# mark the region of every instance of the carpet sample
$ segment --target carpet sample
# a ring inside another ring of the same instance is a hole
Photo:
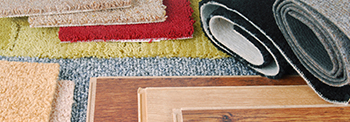
[[[0,50],[12,49],[13,47],[18,33],[17,33],[19,28],[17,27],[19,27],[15,22],[10,19],[8,19],[0,18],[0,29],[1,27],[0,36]]]
[[[99,41],[113,41],[126,42],[124,41],[133,42],[145,42],[165,40],[174,39],[179,39],[192,38],[194,30],[193,27],[194,22],[192,16],[193,11],[188,0],[164,0],[163,3],[167,7],[166,14],[168,17],[164,22],[158,23],[143,24],[129,25],[122,25],[100,26],[90,26],[68,27],[61,27],[59,31],[59,38],[62,42]]]
[[[106,59],[90,58],[64,59],[59,59],[20,57],[10,57],[0,56],[0,60],[23,62],[57,63],[60,63],[60,69],[59,80],[69,80],[75,82],[74,98],[74,102],[72,106],[72,116],[71,121],[76,122],[86,122],[86,116],[88,101],[89,82],[91,77],[120,76],[225,76],[230,75],[234,76],[241,75],[257,75],[257,74],[233,58],[232,57],[228,58],[215,59],[207,58],[202,59],[200,58],[181,58],[177,57],[169,58],[162,58],[158,57],[154,58],[110,58]]]
[[[18,35],[13,48],[11,49],[0,50],[0,56],[18,56],[46,58],[78,58],[87,57],[110,58],[114,58],[135,57],[139,58],[144,57],[181,57],[204,58],[223,58],[229,56],[213,46],[213,45],[203,33],[200,23],[198,4],[199,0],[191,0],[190,7],[195,8],[192,17],[196,21],[193,26],[194,28],[193,38],[182,40],[172,40],[150,43],[146,42],[140,43],[137,42],[133,43],[99,42],[70,43],[69,44],[61,43],[57,35],[59,30],[58,28],[30,28],[26,18],[12,18],[17,21],[19,26]],[[3,23],[2,19],[0,19],[0,23]],[[4,29],[0,28],[0,32]]]
[[[350,73],[349,66],[350,43],[349,26],[349,3],[344,1],[338,0],[327,1],[323,0],[319,1],[305,0],[268,0],[263,1],[247,0],[236,0],[232,1],[218,0],[205,0],[200,3],[201,22],[205,33],[218,48],[235,57],[245,64],[264,76],[272,78],[278,78],[283,75],[285,70],[289,70],[290,66],[300,74],[308,84],[320,97],[329,102],[343,104],[348,104],[350,97],[350,92],[349,77]]]
[[[73,100],[74,90],[75,85],[73,81],[63,80],[61,80],[57,82],[57,86],[54,97],[52,107],[53,110],[51,111],[50,118],[49,122],[70,122],[71,120],[71,116]]]
[[[133,4],[131,0],[77,0],[44,0],[46,1],[38,0],[2,0],[0,4],[0,18],[3,17],[19,17],[23,16],[44,15],[54,14],[71,13],[93,11],[107,9],[120,8],[129,7]]]
[[[29,17],[28,21],[29,21],[31,27],[52,27],[73,26],[77,26],[100,25],[108,25],[133,24],[148,23],[161,22],[165,21],[167,17],[165,9],[167,7],[163,5],[163,0],[134,0],[131,7],[128,8],[110,9],[98,11],[86,12],[79,13],[63,14],[50,15],[40,16],[33,16]]]
[[[0,61],[0,100],[0,121],[37,121],[35,122],[44,121],[49,121],[52,103],[57,83],[57,79],[59,74],[59,64],[55,64],[31,63],[13,62],[5,61]]]

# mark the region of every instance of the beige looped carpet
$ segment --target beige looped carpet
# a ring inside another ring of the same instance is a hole
[[[132,4],[132,0],[2,0],[0,3],[0,17],[17,17],[21,16],[42,15],[53,14],[72,13],[99,10],[117,8],[121,8],[130,7]]]
[[[46,15],[44,16],[33,16],[29,17],[28,21],[29,21],[31,27],[53,27],[72,26],[76,26],[99,25],[104,25],[137,24],[144,23],[159,22],[163,22],[167,18],[165,9],[167,8],[163,4],[163,0],[134,0],[132,7],[127,8],[113,9],[104,10],[98,11],[87,12],[67,14]]]

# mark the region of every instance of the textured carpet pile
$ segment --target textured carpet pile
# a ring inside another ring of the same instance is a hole
[[[73,100],[74,91],[75,85],[73,81],[63,80],[61,80],[57,82],[56,90],[54,96],[52,107],[52,110],[50,114],[50,118],[49,122],[69,122],[71,121],[71,117]]]
[[[199,13],[198,9],[193,9],[194,11],[192,17],[196,21],[193,26],[194,28],[193,38],[184,40],[172,40],[150,43],[146,42],[142,43],[134,42],[136,43],[126,43],[104,42],[94,42],[74,43],[66,44],[59,41],[58,34],[59,28],[30,28],[26,18],[13,18],[12,21],[18,24],[12,24],[13,27],[18,26],[18,36],[7,47],[11,48],[0,49],[0,55],[5,56],[20,56],[46,58],[77,58],[88,57],[109,58],[138,57],[136,58],[145,57],[182,57],[205,58],[217,58],[228,57],[228,55],[216,49],[204,34],[200,25]],[[198,4],[199,0],[191,0],[190,6],[193,8],[198,8]],[[0,23],[9,22],[8,18],[0,18]],[[0,37],[1,42],[6,41],[8,37],[4,36]],[[0,32],[5,31],[4,28],[0,28]],[[12,33],[9,35],[17,35]]]
[[[59,73],[59,64],[55,63],[46,63],[48,64],[40,63],[11,62],[7,61],[0,61],[0,121],[34,121],[38,122],[45,121],[49,121],[55,92]]]
[[[43,0],[2,0],[0,3],[0,17],[9,17],[28,16],[39,15],[52,14],[73,13],[87,11],[100,10],[105,9],[120,8],[129,7],[133,4],[131,0]]]
[[[200,12],[202,25],[206,34],[215,45],[215,46],[236,58],[240,61],[266,77],[275,78],[279,78],[292,67],[308,84],[319,96],[328,102],[342,104],[348,104],[350,97],[350,59],[350,28],[350,14],[349,10],[350,6],[349,1],[337,0],[268,0],[261,1],[251,0],[234,0],[230,1],[222,0],[203,0],[200,4]]]
[[[67,14],[60,14],[40,16],[32,16],[28,19],[30,26],[35,27],[51,27],[72,26],[83,26],[94,25],[129,24],[149,23],[154,22],[163,22],[167,18],[165,8],[167,7],[163,5],[163,0],[133,0],[132,6],[128,8],[113,9],[109,9],[98,11],[86,12]]]
[[[131,42],[153,42],[162,40],[192,38],[194,30],[193,27],[194,22],[192,17],[193,10],[190,6],[190,2],[187,0],[164,0],[163,3],[166,7],[166,14],[167,18],[166,21],[158,23],[142,24],[122,25],[100,26],[90,26],[68,27],[61,27],[59,30],[59,38],[61,42],[94,41],[115,41],[122,42],[126,41]]]

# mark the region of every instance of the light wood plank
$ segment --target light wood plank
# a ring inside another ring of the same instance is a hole
[[[90,85],[89,96],[88,109],[87,120],[99,122],[118,122],[123,121],[138,122],[138,116],[137,91],[139,87],[175,87],[198,86],[249,86],[272,85],[306,85],[305,81],[301,77],[297,76],[290,76],[280,79],[276,80],[258,76],[180,76],[164,76],[160,77],[107,77],[91,78]],[[90,96],[95,93],[95,100]],[[97,88],[91,87],[93,86]]]
[[[204,110],[188,109],[180,110],[178,115],[182,115],[174,122],[218,122],[255,121],[310,121],[335,121],[339,122],[341,121],[346,122],[344,121],[349,121],[350,117],[350,107],[339,107],[324,105],[311,105],[309,106],[275,106],[263,108],[245,108],[223,109],[208,109]]]
[[[144,107],[140,107],[139,113],[141,117],[146,117],[139,120],[145,120],[141,122],[168,122],[173,121],[173,114],[172,116],[173,109],[184,108],[218,108],[253,107],[283,106],[307,106],[311,105],[324,106],[330,106],[334,105],[327,102],[320,98],[309,86],[305,85],[294,85],[292,86],[238,86],[216,87],[151,87],[140,89],[139,95],[144,96],[142,100],[139,100],[140,104]]]

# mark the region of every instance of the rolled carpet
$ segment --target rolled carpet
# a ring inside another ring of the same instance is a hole
[[[0,121],[34,121],[36,122],[49,121],[55,92],[59,73],[59,64],[55,63],[34,63],[18,62],[0,61]]]
[[[266,0],[262,1],[256,0],[234,0],[230,1],[222,0],[203,0],[199,6],[202,26],[205,33],[216,47],[231,55],[261,74],[271,78],[278,78],[287,70],[291,67],[297,71],[318,95],[327,101],[334,103],[347,104],[350,97],[349,74],[349,27],[349,3],[344,1],[338,0],[331,1],[321,0],[314,1],[310,0]],[[340,8],[337,4],[341,4]]]
[[[100,10],[104,9],[121,8],[130,7],[132,4],[132,0],[72,0],[44,0],[46,1],[40,0],[2,0],[0,3],[0,18],[3,17],[17,17],[24,16],[43,15],[54,14],[71,13],[82,12]]]
[[[190,6],[189,0],[164,0],[163,3],[167,7],[166,12],[167,18],[164,22],[156,23],[143,24],[123,25],[97,26],[90,26],[68,27],[61,27],[59,30],[59,39],[63,42],[71,42],[84,41],[82,42],[91,41],[103,41],[134,42],[145,42],[165,40],[173,39],[177,39],[192,38],[194,30],[193,27],[194,21],[192,17],[193,10]]]

